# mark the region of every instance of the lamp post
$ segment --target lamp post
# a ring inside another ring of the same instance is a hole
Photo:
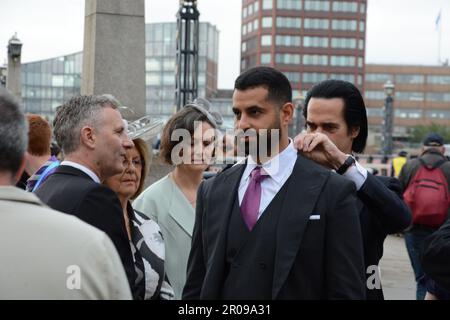
[[[394,115],[393,109],[394,95],[395,85],[391,81],[387,81],[383,86],[386,97],[385,100],[384,110],[383,135],[383,139],[382,143],[383,149],[383,160],[387,161],[388,157],[392,154],[393,144],[392,136],[393,132],[393,113]]]
[[[6,87],[6,80],[7,74],[7,70],[6,66],[2,66],[1,68],[0,66],[0,86],[2,87]]]
[[[7,46],[8,50],[8,72],[6,82],[6,87],[17,99],[21,100],[21,57],[22,43],[17,37],[16,33],[9,41]]]
[[[296,112],[296,123],[295,128],[296,134],[298,134],[303,130],[305,122],[305,120],[302,113],[304,106],[304,98],[301,94],[300,96],[297,96],[294,100],[294,104]]]

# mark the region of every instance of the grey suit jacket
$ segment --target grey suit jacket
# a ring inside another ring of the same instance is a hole
[[[166,255],[165,260],[165,264],[167,276],[175,294],[175,299],[181,299],[181,295],[186,279],[187,262],[191,246],[192,234],[195,216],[195,211],[179,188],[168,175],[167,176],[148,187],[133,203],[133,207],[157,222],[161,229],[164,238]]]

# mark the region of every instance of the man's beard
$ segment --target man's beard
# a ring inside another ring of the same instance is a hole
[[[238,141],[238,156],[245,156],[251,155],[255,159],[263,159],[269,157],[271,157],[279,152],[279,145],[281,138],[281,124],[278,119],[267,129],[259,129],[258,132],[254,129],[249,129],[242,133],[237,135]],[[242,135],[257,138],[252,140],[241,139]],[[244,155],[241,154],[243,149]]]

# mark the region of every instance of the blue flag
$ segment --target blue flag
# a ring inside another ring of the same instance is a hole
[[[438,29],[440,25],[441,17],[441,10],[440,10],[438,15],[435,21],[436,30],[437,29]]]

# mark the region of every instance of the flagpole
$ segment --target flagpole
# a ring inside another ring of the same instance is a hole
[[[441,47],[442,29],[442,9],[439,11],[438,20],[435,22],[439,25],[437,25],[438,29],[438,63],[440,66],[441,62]]]
[[[439,21],[438,40],[438,63],[440,66],[441,62],[441,46],[442,30],[442,25],[441,21]],[[441,18],[442,20],[442,17]]]

